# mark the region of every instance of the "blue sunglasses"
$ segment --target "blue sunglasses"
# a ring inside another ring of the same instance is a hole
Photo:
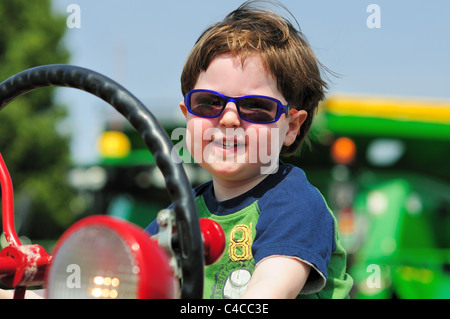
[[[290,105],[284,105],[278,100],[272,97],[257,95],[248,95],[240,97],[230,97],[212,90],[196,89],[188,92],[185,97],[185,104],[189,112],[194,115],[205,118],[215,118],[220,117],[228,103],[231,102],[235,104],[240,118],[251,123],[266,124],[278,121],[282,113],[288,116],[290,109]]]

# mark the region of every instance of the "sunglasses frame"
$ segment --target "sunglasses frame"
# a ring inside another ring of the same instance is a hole
[[[231,102],[235,104],[238,113],[240,118],[244,121],[259,124],[268,124],[273,123],[278,121],[282,114],[286,114],[287,117],[290,113],[291,105],[283,105],[281,101],[272,97],[261,95],[247,95],[239,97],[232,97],[228,96],[216,91],[204,89],[195,89],[188,92],[185,96],[184,101],[187,108],[188,112],[196,116],[204,118],[217,118],[221,116],[227,104]],[[274,119],[270,121],[264,122],[254,121],[247,119],[243,118],[240,111],[239,101],[247,98],[261,98],[270,100],[276,102],[277,106],[277,112]],[[192,93],[202,92],[211,93],[216,95],[224,99],[224,103],[221,111],[217,115],[213,116],[200,115],[192,111],[190,100]]]

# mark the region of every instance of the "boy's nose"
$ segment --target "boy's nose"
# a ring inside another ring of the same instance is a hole
[[[225,106],[225,108],[220,118],[220,120],[219,124],[224,126],[227,127],[239,127],[241,124],[241,120],[235,104],[236,103],[230,102]]]

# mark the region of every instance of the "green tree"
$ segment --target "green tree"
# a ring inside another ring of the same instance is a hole
[[[57,235],[73,221],[68,206],[74,195],[66,182],[67,171],[70,165],[69,137],[57,133],[57,125],[66,115],[66,110],[63,106],[55,104],[54,99],[55,88],[44,88],[29,93],[15,100],[0,112],[0,150],[12,178],[15,193],[16,223],[21,225],[19,233],[33,238],[48,238]],[[57,15],[51,10],[51,0],[30,1],[26,0],[1,0],[0,5],[0,81],[28,68],[46,64],[68,63],[69,54],[61,41],[66,30],[66,17]]]

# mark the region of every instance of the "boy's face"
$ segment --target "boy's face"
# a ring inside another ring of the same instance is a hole
[[[279,153],[283,145],[288,146],[293,143],[306,116],[306,111],[300,111],[288,117],[283,114],[277,122],[266,124],[251,123],[241,119],[233,102],[229,102],[220,116],[216,118],[204,118],[188,113],[184,102],[180,102],[180,106],[187,120],[187,146],[194,159],[217,179],[240,182],[259,178],[264,174],[270,173],[269,169],[273,169],[278,162]],[[231,97],[238,97],[246,95],[261,95],[278,99],[285,106],[287,102],[277,88],[277,83],[274,77],[269,74],[264,67],[259,56],[255,55],[248,57],[243,66],[240,59],[227,54],[216,57],[211,63],[206,71],[200,74],[194,89],[203,89],[212,90]]]

